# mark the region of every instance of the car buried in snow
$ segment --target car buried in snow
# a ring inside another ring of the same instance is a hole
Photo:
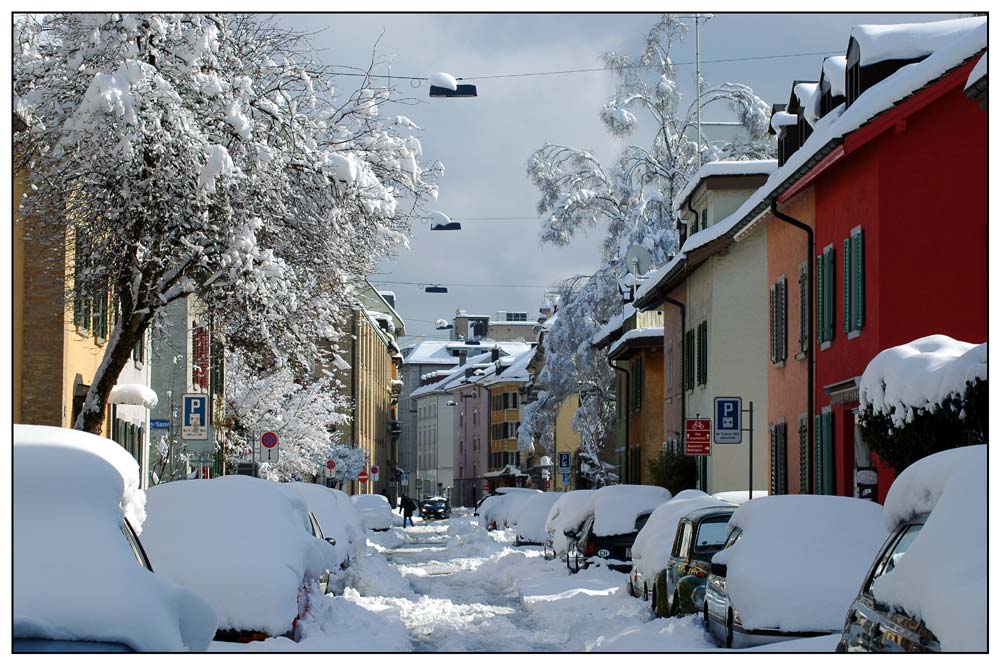
[[[380,494],[358,494],[350,497],[361,517],[364,528],[376,531],[387,531],[392,527],[395,521],[395,517],[387,498]]]
[[[682,518],[678,525],[671,558],[666,568],[656,576],[653,604],[656,616],[679,616],[696,613],[704,606],[706,584],[710,569],[712,556],[722,548],[726,540],[729,519],[735,510],[736,506],[721,506],[697,509]]]
[[[795,639],[821,636],[839,632],[843,625],[843,617],[874,555],[885,540],[886,530],[882,523],[882,507],[870,501],[846,497],[819,495],[779,495],[755,499],[740,506],[731,516],[724,546],[712,558],[702,611],[706,630],[719,645],[728,648],[744,648]]]
[[[948,450],[923,458],[905,469],[891,486],[885,505],[885,524],[893,530],[873,563],[847,613],[837,651],[893,653],[986,651],[987,640],[986,479],[987,459],[985,444]]]
[[[432,519],[446,519],[451,517],[451,508],[446,498],[438,496],[428,498],[421,502],[420,509],[420,517],[425,520]]]

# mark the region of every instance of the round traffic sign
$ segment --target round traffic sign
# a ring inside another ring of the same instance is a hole
[[[261,445],[266,448],[270,449],[278,445],[278,437],[276,433],[272,432],[265,432],[261,437]]]
[[[326,468],[332,470],[336,469],[337,464],[335,460],[332,459],[328,459],[326,463]]]
[[[368,473],[363,470],[359,472],[358,476],[358,480],[361,482],[367,482],[369,477]]]
[[[371,474],[374,475],[378,475],[379,473],[379,467],[375,465],[374,464],[371,468]]]

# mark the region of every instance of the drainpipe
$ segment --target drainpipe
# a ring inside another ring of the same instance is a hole
[[[778,210],[776,198],[771,200],[771,212],[774,217],[806,232],[808,245],[807,266],[808,283],[807,288],[807,344],[806,348],[808,368],[808,409],[806,426],[807,430],[807,440],[808,478],[806,490],[811,491],[814,482],[815,464],[813,443],[815,435],[814,429],[815,393],[814,383],[815,371],[815,357],[814,348],[816,344],[816,340],[813,335],[813,315],[815,304],[815,293],[813,277],[813,257],[815,253],[815,242],[813,229],[806,224]]]
[[[629,476],[631,473],[630,463],[631,461],[629,435],[630,437],[630,406],[628,397],[631,386],[631,378],[629,370],[618,366],[609,358],[607,362],[612,369],[624,373],[626,380],[626,386],[624,392],[626,397],[625,402],[625,463],[625,470]]]

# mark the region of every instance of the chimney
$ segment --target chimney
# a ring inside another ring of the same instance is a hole
[[[497,362],[500,357],[500,351],[499,347],[495,347],[491,349],[491,362]]]

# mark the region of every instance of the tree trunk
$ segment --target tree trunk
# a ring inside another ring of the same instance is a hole
[[[112,389],[115,385],[120,374],[131,356],[133,348],[144,333],[149,321],[146,317],[130,317],[137,321],[123,326],[121,318],[116,322],[106,345],[103,359],[95,374],[87,394],[84,405],[72,428],[101,436],[104,422],[104,409]]]

